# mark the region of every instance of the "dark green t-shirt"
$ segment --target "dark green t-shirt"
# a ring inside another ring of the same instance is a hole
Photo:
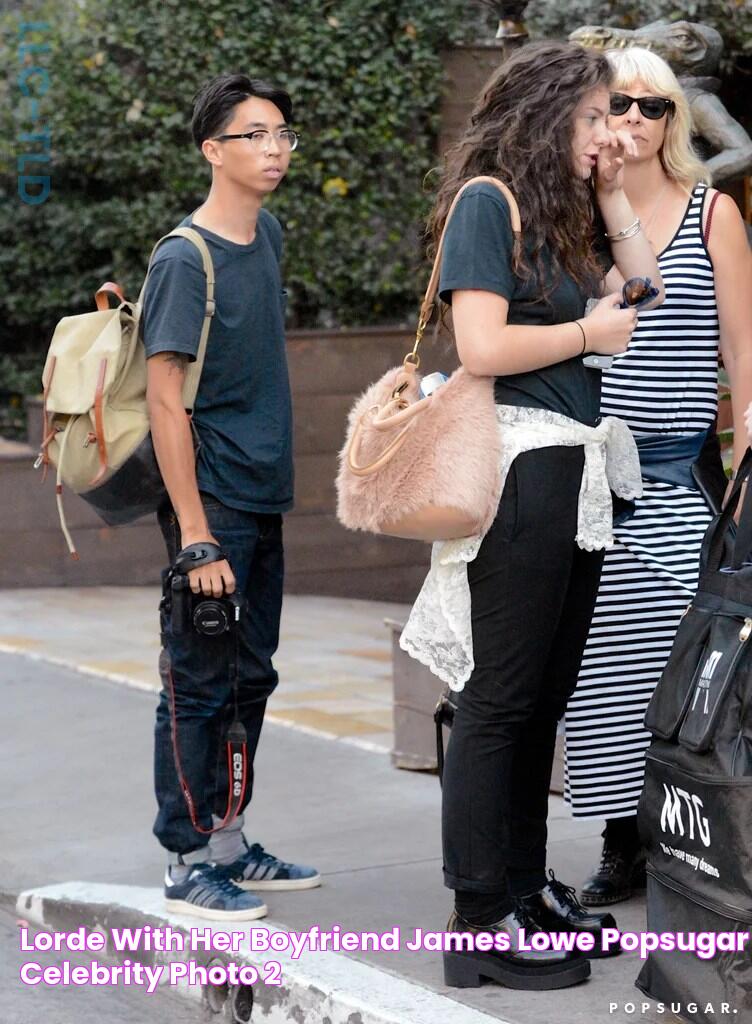
[[[480,183],[468,188],[460,199],[447,227],[439,289],[441,299],[451,304],[451,291],[466,289],[486,290],[501,295],[509,301],[507,323],[525,325],[551,325],[569,322],[582,317],[588,297],[568,274],[563,273],[547,304],[541,300],[541,288],[534,273],[525,283],[514,275],[511,268],[513,234],[507,200],[492,184]],[[495,381],[495,400],[499,404],[549,409],[593,426],[599,421],[601,372],[585,367],[580,356],[518,375],[498,376]],[[604,267],[611,263],[608,255],[599,245],[598,254]],[[550,259],[543,250],[544,264],[550,273]]]
[[[214,266],[216,309],[209,332],[206,356],[192,419],[201,442],[197,459],[198,486],[232,508],[261,513],[285,512],[293,505],[292,414],[284,332],[285,295],[280,278],[282,235],[280,224],[267,210],[260,210],[254,241],[247,245],[237,244],[200,227],[194,226],[207,242]],[[183,353],[195,360],[203,321],[206,297],[206,280],[199,251],[187,240],[179,237],[167,240],[157,251],[147,285],[141,322],[147,357],[166,351]],[[180,226],[192,226],[188,216]]]

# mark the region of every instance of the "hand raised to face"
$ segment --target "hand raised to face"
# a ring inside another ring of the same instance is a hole
[[[596,170],[596,187],[602,191],[614,191],[623,188],[623,171],[625,155],[636,156],[638,151],[636,144],[629,133],[623,130],[612,131],[608,130],[609,141],[599,149]]]

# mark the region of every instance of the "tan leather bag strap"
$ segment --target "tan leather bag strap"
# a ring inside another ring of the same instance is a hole
[[[360,452],[360,445],[363,428],[363,418],[361,418],[355,426],[347,451],[348,468],[356,476],[363,477],[372,475],[386,465],[407,440],[409,425],[403,427],[373,462],[363,465],[358,464],[357,460]]]
[[[152,250],[146,275],[138,301],[141,306],[154,256],[159,246],[170,237],[184,237],[197,248],[201,256],[206,280],[206,301],[204,318],[195,362],[189,364],[183,388],[183,404],[188,411],[193,409],[205,358],[208,336],[212,318],[215,311],[215,283],[213,262],[205,241],[198,231],[189,227],[178,227],[157,241]]]
[[[373,429],[384,431],[402,427],[375,460],[368,464],[359,464],[358,459],[365,417],[375,410],[369,410],[363,414],[353,430],[346,452],[348,468],[354,475],[362,477],[371,475],[385,466],[407,441],[413,420],[427,409],[428,400],[424,399],[404,407],[397,397],[398,390],[394,391],[391,401],[376,412],[369,425]],[[451,216],[463,192],[471,185],[484,182],[494,185],[505,197],[509,205],[511,224],[517,241],[521,240],[521,220],[518,205],[510,189],[500,180],[491,176],[476,176],[465,183],[458,191],[449,209],[439,241],[430,277],[421,308],[415,342],[412,352],[407,354],[404,361],[406,374],[413,372],[419,365],[418,349],[426,327],[432,315],[440,277],[442,255],[447,227]]]
[[[434,310],[435,300],[440,278],[442,256],[447,226],[459,200],[466,189],[472,185],[485,182],[493,185],[503,194],[509,204],[512,229],[517,238],[521,238],[521,220],[518,205],[514,196],[508,186],[496,177],[484,175],[467,180],[458,191],[449,209],[438,245],[429,281],[421,307],[415,342],[412,352],[406,356],[405,362],[411,362],[417,367],[419,363],[418,350],[426,327],[429,323]]]
[[[430,399],[426,398],[404,407],[398,399],[394,399],[376,411],[377,415],[370,420],[369,427],[378,431],[387,431],[402,427],[400,431],[373,462],[362,465],[357,462],[360,446],[365,417],[374,412],[374,409],[368,410],[357,423],[346,452],[349,469],[357,476],[368,476],[382,468],[400,448],[407,438],[411,421],[424,412]]]

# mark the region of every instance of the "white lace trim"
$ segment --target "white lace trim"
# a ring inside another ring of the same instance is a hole
[[[613,545],[611,490],[624,499],[638,498],[643,494],[638,454],[634,440],[626,424],[615,417],[605,417],[597,427],[589,427],[554,411],[498,405],[497,418],[503,441],[501,469],[502,491],[509,470],[516,456],[528,450],[552,446],[584,446],[585,461],[579,495],[576,544],[584,550],[600,550]],[[471,621],[471,600],[466,565],[477,556],[483,537],[477,535],[459,540],[435,543],[432,548],[431,567],[400,639],[400,647],[448,684],[454,690],[461,690],[474,669]]]

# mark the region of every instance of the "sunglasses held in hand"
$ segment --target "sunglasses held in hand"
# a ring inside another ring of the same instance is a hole
[[[622,290],[622,302],[619,308],[627,308],[632,307],[639,308],[654,299],[659,293],[659,289],[652,285],[650,278],[635,277],[626,281]]]
[[[639,308],[651,301],[659,294],[659,289],[652,285],[650,278],[635,277],[626,281],[622,290],[622,297],[623,301],[619,304],[619,308]],[[602,370],[607,369],[612,365],[613,359],[611,355],[591,354],[583,358],[583,364],[588,367]]]

